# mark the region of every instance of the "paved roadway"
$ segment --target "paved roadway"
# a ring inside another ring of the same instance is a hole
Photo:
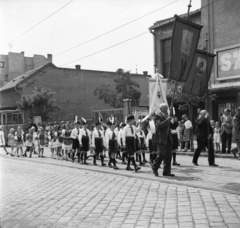
[[[157,177],[153,176],[149,165],[144,166],[138,174],[124,170],[125,166],[118,164],[121,170],[114,170],[109,168],[95,167],[91,165],[87,166],[60,160],[53,160],[48,157],[48,151],[46,158],[22,158],[17,158],[4,155],[2,148],[0,148],[1,196],[0,207],[2,228],[55,227],[76,227],[80,228],[103,227],[162,227],[166,228],[183,227],[229,227],[240,228],[240,160],[219,158],[216,162],[220,165],[219,169],[207,166],[207,158],[203,157],[199,159],[200,167],[192,167],[190,156],[178,156],[178,161],[183,165],[180,167],[173,167],[173,171],[177,176],[173,178]]]

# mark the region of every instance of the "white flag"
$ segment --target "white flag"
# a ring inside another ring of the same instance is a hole
[[[149,105],[149,112],[148,116],[147,116],[142,120],[144,121],[148,118],[155,113],[160,110],[160,105],[161,103],[165,103],[168,104],[166,96],[166,93],[164,89],[161,77],[163,77],[159,74],[156,74],[155,76],[156,80],[155,84],[152,88],[152,89],[153,90],[148,92],[152,94],[151,97],[152,98]]]

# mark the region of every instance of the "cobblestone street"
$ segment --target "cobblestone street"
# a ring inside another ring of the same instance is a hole
[[[184,166],[173,169],[177,177],[172,180],[163,177],[155,178],[152,174],[149,166],[143,167],[141,172],[135,174],[124,170],[114,170],[107,168],[88,166],[82,166],[76,163],[54,160],[47,158],[40,159],[36,157],[32,159],[14,158],[2,155],[0,158],[1,166],[1,228],[56,227],[88,227],[162,227],[166,228],[183,227],[232,227],[240,228],[240,198],[237,184],[234,188],[235,194],[229,194],[224,187],[219,184],[218,190],[213,191],[211,187],[211,177],[212,184],[219,183],[221,178],[224,185],[239,180],[239,161],[228,159],[218,159],[218,164],[225,164],[225,168],[210,168],[205,165],[196,168],[190,167],[190,156],[178,156],[179,160]],[[191,175],[195,177],[192,181],[199,187],[188,187],[191,180],[187,180],[186,184],[178,184],[180,175],[183,183],[184,175],[186,179]],[[200,175],[204,177],[210,174],[207,180],[201,182]],[[206,164],[206,158],[200,158],[200,163]],[[210,190],[206,190],[207,182]],[[180,172],[181,168],[185,172]],[[202,183],[205,190],[201,187]]]

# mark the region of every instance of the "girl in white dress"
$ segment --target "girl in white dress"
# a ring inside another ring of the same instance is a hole
[[[220,153],[220,149],[221,137],[220,130],[221,132],[220,123],[218,122],[215,123],[214,134],[214,141],[216,148],[216,153]]]
[[[6,144],[4,135],[3,126],[0,126],[0,146],[1,148],[2,146],[5,151],[7,155],[9,154],[6,148]]]
[[[14,128],[12,128],[9,130],[8,139],[8,147],[9,145],[11,147],[11,151],[10,155],[13,156],[14,156],[14,152],[13,154],[14,150],[15,146],[16,147],[15,135]]]
[[[21,152],[21,156],[23,156],[23,149],[24,137],[24,133],[21,127],[22,126],[18,126],[17,131],[15,133],[15,139],[17,147],[16,153],[17,151],[17,155],[19,158],[19,148]]]

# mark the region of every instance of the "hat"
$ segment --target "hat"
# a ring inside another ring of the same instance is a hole
[[[101,125],[101,124],[102,123],[98,122],[94,125],[98,126]]]
[[[230,109],[226,109],[228,108],[224,109],[224,112],[230,112]]]
[[[127,120],[128,122],[135,119],[133,115],[129,115],[127,118]]]
[[[109,120],[107,123],[107,126],[111,126],[112,124]]]

